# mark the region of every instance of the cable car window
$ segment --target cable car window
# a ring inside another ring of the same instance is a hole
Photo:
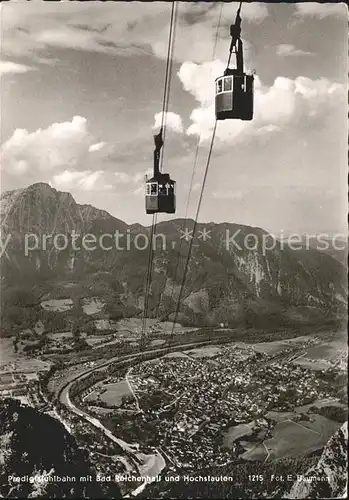
[[[151,195],[157,195],[158,193],[158,188],[157,190],[158,186],[157,183],[152,183],[151,186]]]
[[[231,77],[226,77],[224,80],[224,91],[231,91],[232,89],[232,81]]]
[[[218,79],[217,86],[217,93],[223,92],[222,91],[222,79],[220,79],[219,81]]]
[[[146,184],[146,195],[150,195],[150,185],[148,184]]]

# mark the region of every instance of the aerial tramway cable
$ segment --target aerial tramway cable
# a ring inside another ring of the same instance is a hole
[[[213,130],[210,147],[204,174],[201,191],[200,192],[199,200],[193,226],[192,234],[189,245],[188,253],[181,285],[179,295],[177,301],[177,305],[169,339],[169,345],[173,337],[176,322],[179,311],[183,293],[186,278],[190,261],[195,233],[197,225],[197,221],[199,214],[200,210],[205,186],[209,167],[210,162],[212,154],[217,124],[217,120],[215,120],[215,124]]]
[[[200,137],[199,135],[197,142],[195,155],[190,184],[187,200],[184,221],[182,227],[182,231],[184,231],[188,214],[190,200],[196,168],[197,167],[198,157],[200,145]],[[223,10],[224,2],[221,2],[221,6],[216,31],[215,37],[215,41],[212,56],[212,63],[214,60],[217,46],[219,30],[221,22]],[[179,266],[181,255],[182,239],[181,239],[178,253],[175,271],[171,293],[170,300],[170,305],[173,298],[175,286],[176,278]],[[172,327],[171,336],[173,333],[175,321]],[[167,312],[165,316],[166,318],[170,312]],[[174,316],[177,317],[178,313],[177,311]],[[176,312],[179,305],[177,303]],[[187,272],[184,270],[185,274]]]
[[[169,38],[168,47],[166,69],[164,91],[162,115],[160,133],[161,136],[163,131],[166,132],[166,127],[167,113],[169,101],[170,87],[171,83],[172,63],[173,49],[175,37],[175,32],[177,16],[177,2],[172,2]],[[154,236],[156,232],[157,218],[157,213],[153,214],[150,239],[148,263],[145,290],[145,296],[143,312],[140,344],[140,348],[143,349],[145,331],[146,329],[146,319],[148,310],[150,286],[152,274],[153,254],[154,253],[153,246]],[[161,164],[160,169],[162,169],[164,155],[162,150]]]
[[[172,72],[173,62],[173,53],[177,21],[178,10],[177,9],[177,2],[173,2],[171,17],[171,25],[172,29],[170,31],[169,44],[167,57],[168,61],[166,72],[167,78],[167,82],[165,79],[165,90],[167,87],[167,93],[164,92],[164,102],[162,118],[162,122],[161,129],[163,128],[163,140],[164,144],[162,149],[162,153],[160,167],[160,172],[162,172],[164,157],[165,140],[166,134],[166,129],[167,115],[169,102],[171,83]]]
[[[175,326],[179,311],[184,289],[185,282],[188,270],[194,240],[198,217],[200,209],[207,176],[212,153],[218,118],[216,113],[216,119],[213,131],[212,136],[203,182],[201,190],[195,219],[186,262],[183,277],[177,302],[176,310],[173,321],[171,332],[168,343],[170,344],[174,333]],[[227,68],[229,67],[231,55],[235,45],[236,40],[240,39],[241,21],[240,13],[242,4],[242,0],[241,0],[237,11],[235,24],[231,26],[231,32],[232,40],[230,48],[230,53],[228,61]],[[253,115],[244,117],[239,115],[239,119],[251,119]],[[218,29],[217,27],[216,40],[217,44]],[[240,55],[242,59],[241,53]],[[241,50],[241,43],[240,48]]]

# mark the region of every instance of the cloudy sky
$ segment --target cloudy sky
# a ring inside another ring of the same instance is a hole
[[[161,117],[171,3],[53,2],[10,2],[1,4],[1,190],[15,189],[37,182],[48,182],[58,190],[70,191],[78,203],[90,203],[128,222],[151,223],[151,217],[145,215],[143,179],[153,160],[153,133],[157,132]],[[248,224],[272,231],[342,231],[346,224],[347,164],[347,10],[344,4],[252,4],[243,4],[242,12],[246,67],[255,71],[255,119],[251,122],[231,121],[219,123],[199,220]],[[235,18],[237,3],[224,4],[216,49],[215,37],[221,6],[220,2],[196,4],[178,2],[178,12],[163,167],[177,182],[177,217],[184,217],[198,140],[199,157],[187,216],[194,217],[214,123],[214,80],[225,68],[229,44],[229,25]]]

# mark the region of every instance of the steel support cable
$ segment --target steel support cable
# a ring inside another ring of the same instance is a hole
[[[200,137],[199,135],[197,142],[193,168],[190,183],[187,200],[184,221],[182,227],[182,232],[184,231],[188,214],[189,208],[190,199],[193,186],[193,183],[197,165],[199,151],[200,145]],[[176,265],[170,299],[170,308],[173,298],[175,285],[181,254],[182,243],[182,239],[180,239],[180,243],[178,253]],[[214,61],[218,39],[219,30],[223,11],[224,2],[221,2],[221,6],[215,36],[215,41],[213,49],[212,58],[212,62]],[[168,311],[165,316],[166,317],[172,311]]]
[[[172,77],[173,61],[173,57],[174,43],[176,34],[177,18],[178,15],[177,2],[173,2],[171,18],[171,24],[172,28],[170,32],[169,47],[168,54],[169,62],[168,66],[167,87],[167,96],[164,95],[164,103],[162,119],[163,128],[163,143],[162,152],[160,166],[160,172],[162,172],[164,158],[164,154],[166,131],[167,116],[168,110],[170,93]]]
[[[177,2],[173,2],[172,8],[171,21],[171,25],[169,39],[169,44],[167,58],[168,56],[168,61],[166,70],[165,87],[163,109],[162,117],[163,139],[163,144],[161,153],[161,157],[160,172],[162,171],[164,156],[166,129],[167,116],[169,101],[171,85],[172,68],[174,43],[177,18]],[[152,218],[156,221],[153,225],[154,229],[152,237],[156,234],[157,216],[157,212]],[[151,255],[153,255],[154,250],[153,245],[151,240],[151,248],[150,246]],[[152,269],[150,266],[150,273],[149,286],[150,288],[151,276]]]
[[[163,141],[165,144],[166,125],[171,83],[173,49],[174,45],[176,23],[177,9],[177,3],[173,1],[170,25],[170,29],[168,49],[165,83],[164,98],[161,128],[164,128],[163,135]],[[153,245],[153,240],[156,233],[157,217],[157,213],[153,215],[153,219],[151,236],[149,257],[148,270],[148,279],[146,297],[147,302],[145,312],[145,318],[146,315],[149,297],[149,293],[152,271],[152,262],[154,250]],[[164,143],[162,149],[160,171],[162,170],[164,155]]]
[[[168,89],[170,72],[170,68],[172,65],[172,55],[173,33],[173,27],[174,23],[176,2],[172,2],[171,15],[170,22],[169,39],[168,44],[167,57],[165,77],[164,91],[163,98],[162,116],[161,123],[161,128],[163,128],[165,124],[165,116],[166,106],[168,102]]]
[[[164,127],[163,132],[163,143],[160,166],[160,173],[163,170],[164,154],[166,131],[166,126],[168,109],[172,77],[173,59],[174,42],[176,34],[177,18],[178,13],[177,6],[177,2],[174,1],[175,7],[172,12],[174,15],[171,17],[173,29],[171,42],[169,44],[169,48],[168,55],[170,62],[168,69],[168,79],[167,94],[166,99],[164,103],[165,105],[163,109],[162,122]],[[155,228],[154,235],[156,234],[157,218],[157,214],[155,214]],[[151,265],[150,273],[149,288],[150,288],[151,279],[152,275],[152,267]],[[153,242],[151,242],[151,251],[153,256],[154,251]],[[160,301],[157,307],[159,308]],[[170,35],[171,38],[171,32]]]
[[[193,227],[192,233],[189,245],[188,253],[183,276],[180,290],[177,302],[177,305],[170,336],[169,343],[170,343],[172,339],[177,318],[179,311],[183,293],[186,278],[190,261],[197,223],[198,218],[200,210],[205,186],[211,158],[214,142],[216,131],[217,123],[216,119],[215,122],[208,156],[201,190]]]
[[[198,157],[199,149],[200,138],[199,137],[197,144],[194,161],[194,165],[192,171],[189,190],[186,204],[186,208],[184,220],[181,231],[184,231],[188,215],[190,199],[196,169]],[[170,308],[172,302],[174,293],[175,285],[181,254],[182,243],[183,239],[180,239],[180,242],[176,264],[174,276],[170,299]],[[166,316],[171,312],[169,311]]]
[[[162,114],[161,127],[161,131],[166,125],[166,116],[169,99],[170,78],[172,67],[172,56],[174,40],[174,23],[176,11],[176,2],[172,2],[169,37],[166,68],[165,79]],[[146,278],[145,295],[143,312],[141,337],[140,342],[142,349],[146,324],[146,319],[149,301],[149,295],[152,271],[153,251],[153,244],[157,221],[157,214],[153,214],[150,239],[150,246],[149,251],[147,273]],[[162,162],[163,160],[163,152],[162,154]]]

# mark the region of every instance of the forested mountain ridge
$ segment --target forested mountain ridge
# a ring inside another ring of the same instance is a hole
[[[75,310],[65,315],[78,317],[81,323],[88,319],[81,309],[81,302],[85,297],[97,296],[104,302],[103,317],[115,319],[140,315],[143,309],[149,247],[142,249],[152,229],[137,224],[129,225],[104,211],[90,206],[77,204],[70,193],[62,193],[42,182],[20,190],[3,193],[1,199],[2,237],[1,277],[3,334],[8,336],[10,327],[27,328],[40,319],[48,328],[56,321],[69,325],[72,320],[61,313],[52,313],[50,319],[40,306],[42,300],[61,298],[72,299]],[[329,255],[313,248],[294,250],[276,240],[271,250],[264,247],[271,244],[270,235],[263,229],[235,224],[199,223],[197,229],[177,320],[186,324],[199,326],[226,323],[230,326],[249,325],[255,326],[290,325],[306,323],[321,323],[342,318],[346,307],[346,275],[344,266]],[[157,249],[154,254],[148,313],[152,317],[173,319],[191,238],[184,238],[185,229],[190,233],[193,227],[193,220],[175,219],[157,224]],[[82,237],[92,235],[95,239],[95,249],[91,249],[92,244],[82,246]],[[117,245],[112,237],[115,233],[122,234]],[[104,234],[103,243],[107,250],[98,243]],[[59,235],[54,244],[54,235]]]
[[[30,407],[23,406],[19,401],[12,399],[6,399],[1,402],[0,413],[0,490],[2,497],[25,498],[31,497],[54,498],[106,498],[106,494],[96,479],[96,474],[89,462],[88,452],[79,448],[73,436],[69,434],[59,421]],[[91,481],[84,481],[79,479],[91,475]]]

